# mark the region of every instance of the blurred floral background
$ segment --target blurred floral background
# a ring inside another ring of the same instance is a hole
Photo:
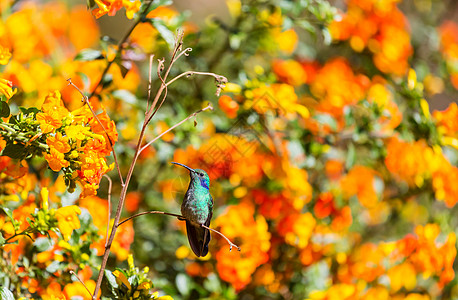
[[[455,272],[458,188],[458,2],[433,0],[301,0],[151,1],[141,0],[52,1],[0,0],[0,37],[1,151],[0,162],[0,290],[2,299],[92,299],[103,255],[118,204],[122,202],[121,221],[140,212],[155,210],[178,214],[190,179],[187,171],[169,164],[174,161],[205,170],[211,178],[210,191],[215,201],[211,226],[241,247],[241,251],[230,250],[226,240],[213,233],[208,255],[198,259],[189,248],[184,223],[170,216],[147,213],[117,227],[99,296],[106,299],[457,299]],[[167,86],[139,143],[138,139],[147,113],[167,71]],[[168,69],[179,30],[184,32],[182,49],[191,48]],[[227,84],[210,76],[190,75],[172,79],[190,70],[226,76]],[[175,128],[170,128],[209,104],[215,109],[202,111]],[[138,158],[127,186],[125,180],[134,157]],[[137,148],[162,135],[137,156]]]

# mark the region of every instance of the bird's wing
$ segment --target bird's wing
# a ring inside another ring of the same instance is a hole
[[[208,252],[208,245],[211,239],[210,230],[206,229],[207,228],[202,228],[204,231],[203,241],[202,248],[202,256],[205,256]],[[213,212],[212,214],[213,204],[213,200],[210,194],[211,204],[210,206],[209,204],[209,215],[204,225],[208,227],[210,226],[210,222],[212,218]]]

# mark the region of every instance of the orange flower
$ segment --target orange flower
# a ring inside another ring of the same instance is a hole
[[[293,86],[286,84],[273,84],[269,86],[263,85],[249,92],[247,98],[249,98],[247,103],[252,105],[253,109],[262,114],[271,113],[273,112],[291,119],[295,118],[297,114],[305,118],[309,117],[309,112],[306,107],[298,102],[298,97],[294,90]]]
[[[129,222],[118,228],[112,246],[112,252],[115,254],[118,261],[125,261],[129,254],[130,247],[134,240],[134,231],[133,227],[132,222]],[[102,250],[99,254],[100,255],[104,254]],[[106,239],[102,239],[103,242]]]
[[[270,248],[270,236],[265,219],[261,216],[254,217],[254,207],[248,203],[243,202],[237,205],[229,207],[226,213],[218,217],[214,222],[221,227],[221,232],[230,239],[240,238],[242,251],[241,252],[233,251],[228,253],[227,244],[221,244],[224,246],[216,253],[217,269],[221,279],[231,283],[236,290],[240,290],[245,286],[252,281],[252,276],[257,267],[268,261],[269,257],[267,252]]]
[[[344,168],[342,161],[338,160],[331,159],[327,161],[326,160],[325,168],[326,174],[330,180],[336,180],[340,178],[343,172]]]
[[[67,167],[71,164],[66,160],[64,154],[60,152],[56,149],[54,148],[50,148],[48,154],[47,152],[44,156],[48,163],[50,168],[54,171],[57,172],[61,170],[62,168]]]
[[[82,283],[78,281],[71,283],[65,285],[64,290],[65,296],[69,299],[79,299],[88,300],[92,299],[92,297],[88,291],[87,289],[91,290],[89,291],[94,291],[95,289],[96,284],[94,280],[88,280],[84,281],[84,286]]]
[[[313,217],[311,213],[306,213],[304,214],[299,214],[291,215],[287,216],[279,222],[278,227],[278,233],[285,238],[285,242],[291,245],[296,246],[301,249],[306,247],[308,244],[312,235],[316,222],[315,218]]]
[[[113,145],[118,139],[118,135],[114,121],[111,120],[105,110],[103,112],[97,115],[99,121],[98,122],[95,118],[91,120],[90,124],[93,133],[103,136],[104,140],[106,140],[108,134],[109,139]],[[111,148],[109,142],[110,141],[105,141],[106,152],[105,154],[108,155],[111,153]],[[98,123],[100,122],[103,126],[103,127]]]
[[[121,0],[123,1],[115,0],[95,0],[95,2],[98,6],[97,8],[93,9],[92,13],[97,19],[104,15],[108,13],[108,15],[112,16],[116,15],[117,11],[124,7],[126,10],[126,14],[127,18],[132,19],[135,13],[139,10],[141,3],[139,0],[132,1],[128,0]]]
[[[415,231],[418,236],[418,244],[414,251],[410,256],[410,260],[418,272],[424,272],[425,276],[429,276],[433,274],[440,275],[440,286],[442,287],[454,278],[453,266],[457,251],[455,247],[456,237],[454,233],[449,234],[446,242],[441,245],[437,245],[436,240],[440,233],[440,227],[436,224],[428,224],[424,226],[416,226]]]
[[[352,223],[353,218],[352,220],[351,208],[348,206],[344,206],[343,208],[334,213],[333,219],[331,224],[331,228],[335,231],[341,231],[347,229]]]
[[[458,179],[458,168],[451,165],[449,161],[442,157],[442,163],[440,163],[440,167],[437,171],[432,173],[432,182],[433,188],[435,192],[436,199],[441,201],[445,201],[445,204],[449,207],[453,207],[458,201],[458,185],[454,184]]]
[[[76,125],[70,125],[65,127],[65,132],[68,138],[74,140],[81,141],[85,140],[89,135],[90,137],[90,128],[77,124],[79,125],[74,124]]]
[[[157,121],[156,130],[158,135],[159,135],[166,131],[170,128],[167,124],[167,123],[163,121],[159,121],[158,123]],[[165,142],[170,142],[174,140],[175,134],[172,132],[174,131],[169,131],[160,138]]]
[[[17,88],[13,90],[13,84],[12,82],[5,79],[0,78],[0,93],[4,95],[8,100],[17,92]]]
[[[439,132],[447,136],[454,137],[458,138],[458,122],[455,121],[458,119],[458,107],[457,103],[453,102],[448,106],[448,108],[442,111],[434,111],[433,116],[436,120]]]
[[[236,117],[237,116],[237,112],[239,108],[239,104],[236,102],[230,97],[226,95],[223,95],[219,98],[218,103],[220,107],[227,116],[227,117],[231,118],[231,119]]]
[[[108,211],[108,205],[107,200],[100,198],[96,196],[87,196],[89,197],[80,198],[79,202],[80,206],[87,209],[92,217],[93,222],[95,226],[103,231],[107,227]]]
[[[87,12],[87,7],[84,5],[76,5],[71,8],[70,16],[65,16],[68,20],[68,25],[69,27],[68,32],[69,38],[71,42],[74,46],[77,51],[93,46],[99,39],[99,29],[96,22],[91,14]],[[74,81],[75,77],[72,77],[73,82]]]
[[[294,60],[274,60],[272,64],[272,68],[278,79],[283,82],[294,86],[298,86],[304,84],[307,80],[307,74],[306,72],[300,63]]]
[[[395,266],[389,270],[388,270],[387,274],[390,280],[390,286],[392,291],[395,292],[399,290],[403,287],[408,291],[412,290],[416,286],[417,282],[416,277],[417,273],[413,265],[409,262],[405,262]]]
[[[52,92],[47,95],[43,104],[41,108],[44,113],[55,115],[55,117],[61,120],[69,115],[69,111],[67,110],[63,104],[63,101],[61,100],[61,96],[60,92],[56,90],[56,91]]]
[[[71,147],[68,143],[69,139],[65,136],[62,136],[61,132],[57,132],[55,136],[48,136],[46,143],[52,148],[56,150],[61,153],[66,153],[70,151]]]
[[[147,18],[159,18],[164,20],[169,21],[179,15],[178,12],[171,7],[169,6],[160,6],[148,13]]]
[[[271,32],[276,44],[281,51],[287,54],[291,54],[296,49],[298,41],[298,36],[294,29],[289,29],[281,32],[281,28],[277,27],[272,29]]]
[[[432,171],[437,169],[439,157],[434,152],[431,148],[427,147],[425,141],[418,141],[414,143],[409,143],[402,141],[395,137],[388,140],[387,149],[387,155],[385,159],[385,163],[389,171],[393,173],[401,179],[406,181],[410,185],[416,184],[418,186],[422,186],[424,180]]]
[[[354,195],[358,197],[359,202],[364,206],[369,208],[375,205],[378,201],[376,192],[374,188],[375,178],[373,170],[367,167],[357,165],[352,168],[347,175],[343,177],[340,184],[344,195],[348,198]]]
[[[64,238],[64,240],[68,241],[74,229],[80,229],[80,223],[79,218],[76,216],[82,213],[79,207],[75,205],[68,206],[62,207],[57,210],[55,215],[58,221],[58,226],[61,233]]]
[[[51,111],[48,113],[39,113],[35,116],[40,126],[42,132],[45,133],[49,133],[61,127],[62,125],[62,119],[61,119],[56,111]]]
[[[348,2],[348,8],[347,13],[342,15],[342,17],[330,24],[329,29],[334,40],[349,40],[350,46],[354,51],[359,52],[363,51],[367,47],[373,54],[373,60],[378,69],[385,73],[393,73],[401,76],[408,70],[408,59],[413,51],[410,42],[410,36],[406,29],[407,25],[406,18],[395,5],[396,1],[364,1],[352,0]]]
[[[334,203],[334,198],[331,192],[326,192],[320,194],[314,207],[314,211],[315,215],[319,218],[324,218],[332,214],[336,209]]]
[[[139,205],[142,200],[142,193],[138,192],[128,192],[126,196],[126,200],[125,205],[127,211],[131,213],[132,213],[138,210]]]
[[[448,71],[449,69],[451,82],[455,89],[458,89],[458,72],[456,68],[456,62],[458,58],[458,24],[451,21],[446,21],[440,26],[439,30],[441,41],[441,51],[445,57],[447,65]]]
[[[365,96],[365,85],[368,80],[364,75],[354,74],[354,73],[346,59],[342,58],[336,58],[329,61],[317,72],[315,79],[311,84],[310,88],[312,93],[320,102],[318,109],[321,111],[330,112],[332,115],[337,116],[341,115],[343,107],[350,104],[355,104]]]

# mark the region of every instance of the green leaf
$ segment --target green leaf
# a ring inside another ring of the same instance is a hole
[[[117,298],[117,292],[116,292],[119,287],[116,281],[116,277],[114,276],[110,270],[106,270],[105,269],[101,287],[103,297]]]
[[[9,117],[10,113],[10,109],[8,103],[5,101],[0,101],[1,102],[0,113],[0,117],[7,118],[5,117]]]
[[[181,294],[185,295],[185,296],[189,294],[191,289],[190,284],[191,286],[191,281],[189,277],[182,273],[181,273],[176,276],[175,282],[178,289]]]
[[[4,239],[2,234],[0,231],[0,246],[3,246],[4,245],[6,240]]]
[[[19,107],[19,110],[25,115],[35,114],[35,115],[41,111],[38,108],[34,107],[28,107],[30,108],[23,107]]]
[[[46,271],[50,273],[54,273],[60,269],[61,268],[60,266],[61,262],[57,261],[53,261],[51,264],[46,267]]]
[[[34,242],[33,244],[36,248],[38,252],[43,252],[51,248],[52,246],[51,240],[47,238],[42,237],[38,237]]]
[[[7,156],[14,159],[24,159],[27,155],[27,151],[25,150],[25,146],[22,144],[16,144],[10,143],[6,145],[7,146],[3,149],[2,154],[3,156]]]
[[[6,207],[1,207],[1,208],[6,214],[10,219],[13,223],[14,222],[13,215],[13,214],[12,210]]]
[[[354,145],[352,144],[354,143],[350,143],[348,147],[347,157],[346,158],[345,165],[346,169],[351,169],[355,163],[356,159],[356,150]]]
[[[96,6],[94,5],[96,4],[94,0],[86,0],[87,8],[89,9],[91,9]]]
[[[159,19],[151,19],[151,22],[153,26],[157,29],[162,38],[166,41],[170,48],[173,48],[175,43],[175,36],[173,32],[167,28],[167,27],[163,21]]]
[[[105,58],[101,51],[97,50],[89,49],[84,49],[78,53],[75,57],[74,60],[81,61],[91,61],[101,59]]]
[[[15,300],[14,296],[10,290],[6,287],[2,287],[0,290],[0,300]]]
[[[117,90],[112,93],[114,97],[123,101],[127,103],[132,105],[136,105],[138,102],[136,96],[129,91],[127,90]]]

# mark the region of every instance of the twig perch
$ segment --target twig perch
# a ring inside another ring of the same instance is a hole
[[[159,211],[148,211],[146,212],[142,212],[129,217],[126,219],[118,223],[117,226],[119,226],[123,224],[128,221],[140,216],[148,214],[158,214],[167,215],[175,217],[179,220],[182,221],[186,221],[187,219],[181,215],[170,213]],[[235,244],[230,241],[225,235],[220,232],[205,225],[201,224],[202,227],[207,229],[218,234],[224,238],[226,240],[230,247],[230,252],[234,246],[239,251],[241,251],[241,248]]]

